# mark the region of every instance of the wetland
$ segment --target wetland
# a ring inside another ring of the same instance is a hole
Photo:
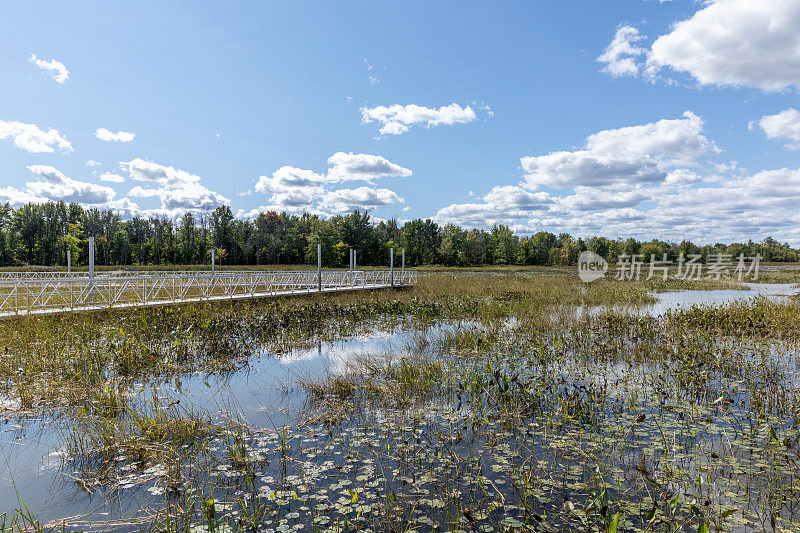
[[[574,531],[578,532],[793,531],[800,529],[800,392],[797,375],[800,322],[795,271],[766,274],[762,284],[740,285],[729,282],[579,282],[576,272],[556,269],[483,270],[421,273],[417,288],[283,299],[224,302],[19,318],[0,322],[0,531],[388,531]]]

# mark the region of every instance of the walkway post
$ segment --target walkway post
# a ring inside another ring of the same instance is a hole
[[[89,262],[90,294],[89,292],[90,303],[94,304],[94,294],[95,284],[94,280],[95,274],[95,267],[94,263],[95,257],[95,242],[94,237],[89,237],[89,243],[88,258]]]
[[[401,274],[401,284],[405,284],[405,279],[404,275],[405,269],[405,249],[402,249],[402,253],[401,255],[402,259]]]
[[[317,247],[317,276],[318,292],[322,292],[322,281],[321,270],[322,266],[321,249],[321,244],[318,244]]]
[[[390,284],[393,289],[394,287],[394,248],[390,248]]]
[[[213,247],[211,250],[211,268],[212,276],[215,272],[215,250]]]
[[[357,263],[357,252],[354,248],[353,253],[353,285],[355,286],[356,275]]]
[[[351,247],[349,250],[349,269],[348,276],[350,284],[350,285],[354,285],[353,270],[354,270],[353,265],[353,250]]]
[[[70,278],[71,270],[71,250],[67,250],[67,269],[68,277],[67,282],[69,287],[70,293],[70,298],[69,303],[71,309],[73,306],[73,284]]]

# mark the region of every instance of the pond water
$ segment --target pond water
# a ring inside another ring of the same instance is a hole
[[[743,302],[756,298],[763,297],[775,302],[783,303],[788,302],[791,296],[800,293],[800,286],[792,284],[742,283],[748,289],[696,290],[686,290],[662,292],[654,294],[656,302],[637,305],[622,305],[578,307],[579,314],[588,312],[592,315],[599,314],[608,310],[653,316],[660,316],[670,311],[685,309],[695,306],[716,306],[736,302]]]
[[[188,409],[204,413],[211,413],[215,422],[224,422],[229,416],[245,420],[248,426],[258,428],[262,433],[277,434],[281,428],[295,426],[306,397],[300,383],[345,373],[350,365],[367,358],[384,362],[406,355],[409,342],[419,335],[434,335],[439,332],[475,326],[471,323],[442,323],[429,326],[421,330],[410,325],[389,326],[385,324],[368,327],[361,335],[332,342],[316,341],[309,345],[278,353],[266,351],[252,355],[244,369],[228,374],[194,373],[138,392],[147,398],[155,392],[162,404],[177,400]],[[69,469],[62,468],[61,437],[69,431],[70,421],[52,415],[18,419],[9,411],[0,421],[0,503],[0,515],[6,507],[14,508],[20,497],[37,518],[44,521],[68,516],[81,517],[73,522],[82,524],[91,519],[107,521],[131,515],[141,503],[140,498],[100,493],[90,494],[76,483]]]

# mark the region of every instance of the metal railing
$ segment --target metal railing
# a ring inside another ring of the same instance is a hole
[[[94,278],[129,278],[174,276],[215,275],[225,275],[226,271],[219,271],[213,273],[209,271],[195,270],[116,270],[112,271],[95,271]],[[68,279],[83,279],[91,276],[89,271],[12,271],[8,272],[0,272],[0,285],[6,281],[27,280],[42,281]],[[245,273],[270,274],[278,274],[292,272],[287,270],[281,271],[274,271],[254,270],[252,271],[227,271],[228,273],[240,274]],[[307,272],[317,272],[311,270]]]
[[[0,274],[0,316],[62,312],[73,310],[124,307],[285,295],[409,286],[417,284],[417,273],[409,270],[323,271],[234,271],[202,272],[180,271],[145,272],[139,271],[98,272],[93,276],[88,272],[13,272]]]

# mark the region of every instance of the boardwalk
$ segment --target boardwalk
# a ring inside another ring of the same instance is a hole
[[[98,273],[92,277],[89,273],[41,272],[0,273],[0,317],[67,312],[77,310],[90,310],[222,300],[269,297],[397,287],[415,285],[417,280],[416,272],[401,270],[350,271],[278,271],[168,272],[126,271]]]

